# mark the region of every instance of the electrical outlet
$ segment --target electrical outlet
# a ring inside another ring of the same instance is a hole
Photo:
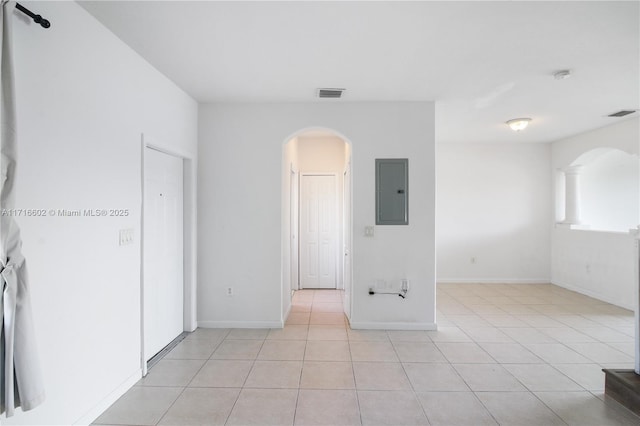
[[[401,282],[401,290],[405,291],[405,292],[409,290],[409,280],[407,279],[402,279]]]
[[[233,287],[227,287],[226,292],[226,296],[230,297],[234,295]]]
[[[365,226],[364,231],[364,236],[367,237],[374,237],[374,226]]]

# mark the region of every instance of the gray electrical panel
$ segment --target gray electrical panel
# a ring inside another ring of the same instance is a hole
[[[376,225],[408,225],[408,159],[375,159],[376,175]]]

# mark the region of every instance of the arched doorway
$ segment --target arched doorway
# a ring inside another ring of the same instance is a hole
[[[291,307],[294,292],[305,289],[330,289],[339,295],[342,310],[349,319],[351,314],[351,243],[352,239],[351,208],[351,145],[345,137],[330,129],[312,128],[298,131],[286,140],[283,147],[282,178],[282,272],[283,322],[287,320]]]

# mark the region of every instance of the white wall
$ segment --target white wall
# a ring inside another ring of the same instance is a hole
[[[550,240],[549,225],[551,220],[550,209],[551,188],[550,181],[550,148],[548,144],[436,144],[437,174],[437,282],[548,282],[550,267]]]
[[[559,168],[566,167],[583,154],[592,150],[599,148],[612,148],[621,150],[631,154],[638,154],[640,150],[640,118],[636,117],[617,122],[617,123],[591,131],[572,136],[552,143],[552,161],[554,168]]]
[[[353,198],[353,265],[354,291],[352,327],[373,327],[428,328],[434,325],[435,262],[434,103],[345,103],[329,102],[301,104],[214,104],[201,106],[199,124],[199,326],[280,326],[282,317],[281,236],[281,206],[282,146],[294,133],[307,128],[332,128],[352,144]],[[364,226],[375,224],[374,159],[391,157],[409,158],[410,180],[410,226],[377,226],[375,238],[364,238]],[[368,296],[368,288],[377,279],[398,280],[404,277],[411,279],[412,288],[406,300],[389,296]],[[236,288],[235,297],[224,297],[224,289],[231,284]]]
[[[196,157],[197,104],[156,71],[74,2],[29,2],[29,8],[45,16],[53,25],[47,30],[14,15],[14,34],[19,153],[17,179],[17,207],[35,209],[129,209],[129,217],[57,217],[19,218],[29,270],[35,325],[47,394],[47,402],[32,411],[1,420],[3,424],[59,424],[88,423],[140,377],[140,295],[141,133],[150,134],[162,147]],[[126,228],[135,229],[135,244],[118,247],[118,230]]]
[[[632,308],[637,277],[633,274],[635,250],[633,234],[621,232],[605,232],[570,229],[563,225],[557,225],[552,231],[552,256],[551,281],[555,284],[580,292],[623,307]],[[552,143],[552,174],[554,178],[555,204],[555,217],[558,222],[564,215],[562,177],[558,170],[568,166],[585,153],[600,148],[613,148],[637,156],[640,150],[640,119],[632,118],[617,123],[613,125],[571,137]],[[632,211],[637,212],[640,208],[637,204]]]
[[[637,277],[634,273],[637,261],[635,243],[635,238],[633,234],[570,229],[566,227],[554,228],[553,238],[552,283],[631,310],[635,309],[634,296]]]
[[[344,173],[345,161],[345,143],[341,139],[332,137],[306,137],[302,134],[298,139],[299,143],[298,156],[300,171],[304,173],[313,172],[333,172],[339,174]]]

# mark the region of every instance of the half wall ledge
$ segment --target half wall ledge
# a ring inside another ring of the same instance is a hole
[[[612,398],[640,417],[640,375],[636,374],[634,370],[610,369],[602,369],[605,374],[605,395]]]

